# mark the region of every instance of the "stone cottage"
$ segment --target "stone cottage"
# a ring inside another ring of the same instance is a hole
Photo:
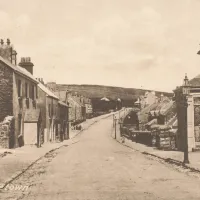
[[[42,121],[42,138],[44,143],[49,142],[61,141],[68,138],[67,122],[68,120],[68,105],[60,101],[58,97],[43,84],[43,83],[39,82],[38,87],[38,109],[39,107],[41,111]],[[40,81],[43,79],[39,79]]]
[[[155,109],[154,109],[149,112],[149,121],[156,119],[158,124],[163,125],[168,124],[173,118],[175,121],[177,113],[176,110],[176,103],[169,98],[167,97],[163,97],[159,103],[157,105]]]
[[[86,114],[86,118],[90,118],[91,117],[93,112],[93,108],[92,104],[91,99],[90,99],[86,97],[83,97],[82,95],[82,97],[83,101],[82,99],[84,106],[85,104]]]
[[[0,112],[0,121],[2,121],[8,116],[14,116],[14,131],[11,133],[1,135],[0,141],[0,145],[7,148],[12,148],[20,146],[23,142],[26,144],[30,142],[31,139],[34,143],[38,143],[38,133],[40,122],[40,112],[37,108],[37,100],[38,96],[37,91],[37,87],[38,81],[33,77],[31,73],[21,67],[16,65],[16,52],[10,44],[10,42],[8,39],[6,46],[1,40],[0,51]],[[29,58],[23,58],[21,63],[25,69],[27,63],[32,67],[34,67]],[[29,124],[31,126],[26,126]],[[1,143],[3,139],[3,144]]]
[[[70,108],[69,111],[69,122],[73,125],[80,123],[86,120],[86,112],[85,107],[81,99],[77,94],[78,93],[72,93],[74,92],[67,91],[66,96],[66,101],[67,101]]]
[[[46,84],[49,89],[57,96],[58,96],[59,100],[65,103],[69,106],[69,110],[68,119],[70,124],[69,126],[77,124],[82,122],[86,120],[86,112],[90,113],[92,109],[90,105],[89,107],[88,104],[90,104],[90,101],[86,98],[78,94],[77,92],[65,90],[59,90],[55,82],[51,82]],[[86,106],[88,106],[87,112],[86,110]]]
[[[160,99],[156,96],[154,91],[148,92],[147,90],[144,95],[139,97],[138,99],[134,104],[134,106],[139,108],[141,109],[145,108],[145,107],[153,104],[158,102],[159,100]],[[161,99],[163,96],[164,95],[161,95]]]

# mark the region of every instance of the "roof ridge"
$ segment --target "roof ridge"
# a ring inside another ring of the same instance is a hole
[[[25,69],[17,65],[14,65],[10,62],[1,56],[0,57],[0,61],[1,61],[9,67],[15,71],[13,72],[19,73],[25,76],[30,79],[31,79],[36,82],[38,83],[38,82],[34,76],[29,72]]]
[[[49,87],[47,87],[41,83],[39,81],[38,87],[49,96],[53,97],[54,98],[58,99],[60,98],[56,96],[52,91],[47,88]]]

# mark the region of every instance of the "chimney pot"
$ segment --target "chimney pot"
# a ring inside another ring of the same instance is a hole
[[[7,39],[7,44],[9,47],[10,43],[10,39]]]
[[[1,45],[5,44],[4,43],[3,39],[1,39]]]

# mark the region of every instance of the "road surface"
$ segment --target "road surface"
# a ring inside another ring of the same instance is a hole
[[[112,118],[110,117],[95,124],[74,139],[74,144],[70,146],[64,147],[51,153],[37,163],[21,177],[12,183],[12,187],[8,187],[0,193],[0,198],[5,200],[12,199],[43,200],[47,199],[86,200],[142,200],[146,199],[151,200],[162,199],[173,200],[183,199],[185,200],[200,199],[200,180],[196,178],[177,171],[129,148],[126,147],[117,142],[110,136],[112,127]],[[18,191],[13,187],[20,186],[28,186],[28,189]]]

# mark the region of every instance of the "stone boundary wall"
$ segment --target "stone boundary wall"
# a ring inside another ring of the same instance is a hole
[[[0,148],[14,148],[15,145],[14,132],[15,134],[14,129],[14,117],[12,116],[7,116],[4,120],[4,121],[0,123]]]

